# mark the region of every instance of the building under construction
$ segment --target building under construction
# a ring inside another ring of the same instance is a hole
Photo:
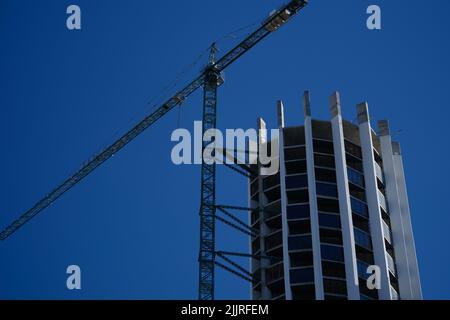
[[[358,125],[342,119],[339,93],[334,93],[330,99],[331,121],[312,120],[309,92],[304,93],[304,125],[285,128],[283,105],[279,102],[278,113],[280,169],[277,175],[251,177],[249,187],[249,207],[259,209],[251,212],[250,225],[260,232],[250,240],[252,255],[273,257],[273,259],[251,259],[251,268],[253,279],[251,286],[251,299],[337,299],[368,300],[421,299],[422,295],[412,229],[400,146],[398,142],[392,141],[387,121],[378,121],[378,134],[371,127],[367,103],[357,105]],[[380,288],[371,290],[367,287],[368,267],[373,265],[380,267]],[[265,129],[264,120],[258,119],[259,129]],[[258,143],[265,143],[266,138],[261,135]]]

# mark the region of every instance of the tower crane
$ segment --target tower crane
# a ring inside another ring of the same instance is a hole
[[[46,208],[96,169],[177,105],[179,105],[195,91],[203,86],[203,133],[210,129],[215,129],[216,123],[217,89],[224,82],[223,71],[267,36],[281,27],[307,5],[308,0],[292,0],[279,9],[272,12],[268,18],[264,20],[257,30],[252,33],[227,53],[216,61],[215,56],[217,50],[214,43],[211,47],[209,62],[206,68],[202,70],[201,74],[182,89],[177,92],[154,111],[139,122],[122,136],[103,151],[98,154],[89,161],[78,171],[69,177],[3,230],[0,234],[0,240],[5,240],[35,216]],[[216,254],[223,256],[222,252],[215,252],[215,237],[216,203],[216,169],[215,164],[207,164],[202,160],[201,171],[200,236],[199,265],[199,278],[198,299],[203,300],[214,300],[214,271],[215,265],[221,265],[215,261]],[[203,141],[202,154],[208,143]]]

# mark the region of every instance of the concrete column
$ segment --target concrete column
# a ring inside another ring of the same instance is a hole
[[[286,174],[285,170],[284,147],[284,135],[283,131],[284,125],[284,107],[282,101],[278,101],[277,107],[278,115],[279,142],[280,176],[281,209],[282,227],[283,253],[284,280],[285,290],[285,296],[286,300],[292,300],[292,292],[290,282],[290,260],[288,248],[288,236],[289,232],[287,218],[287,201],[285,179]]]
[[[310,209],[311,224],[312,242],[314,269],[315,286],[316,300],[324,300],[324,294],[322,270],[319,226],[317,202],[314,157],[313,145],[312,126],[310,99],[310,95],[308,91],[306,91],[303,98],[305,122],[304,120],[306,153],[307,163],[308,185]]]
[[[400,197],[398,175],[396,171],[396,163],[394,160],[394,156],[388,121],[384,120],[378,122],[379,133],[380,137],[385,179],[386,196],[389,207],[389,212],[391,223],[392,238],[395,255],[395,260],[400,292],[400,297],[405,300],[415,299],[413,297],[410,268],[414,263],[414,259],[411,255],[411,245],[414,246],[414,242],[412,234],[412,230],[409,217],[409,207],[407,203],[400,203],[405,201],[406,193],[406,187],[402,198]],[[405,228],[408,223],[410,228]],[[409,261],[410,257],[413,261]],[[410,250],[410,255],[407,254]]]
[[[372,133],[369,116],[367,103],[360,103],[357,107],[360,137],[361,141],[362,157],[366,191],[367,202],[369,214],[369,219],[375,264],[381,269],[381,287],[378,291],[379,299],[384,300],[388,300],[392,299],[390,289],[389,275],[384,238],[384,233],[382,225],[383,222],[381,213],[376,174],[374,154],[373,150]]]
[[[258,181],[260,213],[260,248],[262,255],[266,255],[265,242],[265,238],[269,232],[269,228],[264,221],[264,214],[263,207],[267,204],[267,200],[263,192],[263,177],[261,174],[261,165],[258,161]],[[268,287],[267,288],[266,274],[265,272],[270,262],[266,259],[260,259],[261,273],[261,298],[264,300],[271,300],[271,293]],[[261,145],[267,143],[267,137],[266,124],[262,118],[258,118],[258,151]]]
[[[419,271],[416,252],[411,220],[405,177],[403,168],[403,164],[400,146],[397,142],[392,142],[394,166],[396,177],[396,181],[399,195],[399,199],[402,221],[405,239],[406,250],[408,261],[408,267],[410,276],[411,290],[411,299],[418,300],[422,300],[422,294]]]
[[[335,162],[340,214],[343,240],[344,254],[347,288],[348,300],[360,300],[359,286],[355,245],[350,197],[345,150],[344,137],[342,121],[340,97],[339,93],[335,91],[330,98],[330,107],[334,149]]]

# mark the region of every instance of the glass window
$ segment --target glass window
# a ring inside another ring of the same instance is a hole
[[[315,298],[315,287],[314,283],[309,285],[302,285],[292,286],[292,296],[293,300],[314,300]]]
[[[355,249],[356,249],[356,253],[357,259],[358,259],[367,263],[370,265],[372,265],[374,264],[374,260],[373,253],[370,251],[359,246],[356,246]]]
[[[303,125],[298,127],[293,127],[285,128],[283,129],[284,137],[284,142],[285,146],[304,145],[305,143],[305,136],[304,129]]]
[[[370,250],[372,249],[371,244],[371,240],[370,236],[366,233],[358,229],[354,228],[354,231],[355,243],[365,248]]]
[[[342,245],[342,235],[341,230],[323,229],[322,227],[320,230],[320,239],[321,243],[326,243],[333,244]]]
[[[306,151],[304,145],[303,147],[289,148],[284,150],[285,154],[285,159],[286,161],[293,160],[301,160],[306,159]]]
[[[291,284],[300,283],[305,283],[314,282],[314,269],[312,268],[301,268],[303,269],[298,269],[290,270],[290,280]]]
[[[347,167],[348,180],[356,185],[364,188],[365,184],[364,183],[364,175],[359,172],[349,167]]]
[[[289,227],[289,234],[292,235],[309,234],[311,233],[310,220],[308,219],[304,219],[306,220],[291,221],[288,223]]]
[[[306,236],[289,236],[288,241],[290,250],[299,250],[310,249],[312,248],[312,244],[311,237],[310,235]]]
[[[278,174],[269,176],[263,179],[263,188],[264,190],[268,189],[277,185],[279,185],[280,181],[280,177],[279,172]]]
[[[321,181],[328,182],[336,183],[336,174],[334,170],[323,169],[321,168],[316,168],[315,171],[315,177],[317,181]]]
[[[327,293],[334,294],[339,294],[346,295],[347,293],[346,282],[342,280],[326,279],[324,279],[323,283],[324,287],[324,291]]]
[[[265,238],[266,251],[267,250],[276,247],[282,244],[282,235],[281,231],[279,231]]]
[[[279,186],[274,188],[268,191],[264,192],[267,198],[267,202],[270,203],[274,201],[279,200],[281,195]]]
[[[338,200],[321,198],[318,197],[317,200],[318,207],[318,211],[327,212],[332,212],[339,213],[339,204]]]
[[[307,175],[297,175],[295,176],[290,176],[286,177],[286,188],[289,189],[303,188],[308,186],[308,182]]]
[[[342,247],[327,245],[321,245],[321,255],[323,260],[328,260],[342,262],[344,261],[344,256],[343,249]]]
[[[291,174],[300,174],[305,173],[307,172],[307,168],[306,161],[304,160],[299,160],[297,161],[285,162],[286,174],[290,175]]]
[[[326,261],[322,261],[322,270],[323,276],[328,277],[341,278],[345,279],[346,277],[345,270],[345,266],[343,263]]]
[[[299,190],[289,191],[286,192],[288,201],[288,204],[303,203],[305,203],[309,201],[309,196],[308,189],[303,189]]]
[[[333,143],[330,141],[326,141],[313,139],[313,146],[314,152],[316,152],[328,154],[334,154],[334,152]]]
[[[340,219],[339,215],[331,214],[319,213],[319,225],[324,227],[337,228],[337,229],[341,228]]]
[[[368,219],[361,216],[353,213],[352,215],[353,221],[353,225],[358,228],[370,234],[370,229]]]
[[[363,172],[363,165],[361,160],[347,153],[346,156],[346,162],[348,166],[360,172]]]
[[[305,251],[301,252],[293,252],[289,253],[290,259],[291,267],[295,267],[312,266],[313,264],[313,256],[312,251]]]
[[[316,184],[316,191],[317,195],[332,197],[338,198],[338,192],[337,187],[335,184],[317,183]]]
[[[352,211],[364,217],[368,217],[368,209],[366,204],[352,197],[351,198],[351,203]]]
[[[347,152],[353,156],[354,156],[361,159],[362,157],[362,152],[360,147],[351,142],[347,140],[345,140],[345,148],[346,152]]]
[[[287,206],[287,218],[290,219],[299,219],[310,218],[310,209],[309,204],[304,204],[302,205],[297,205]]]
[[[315,154],[314,157],[314,164],[315,166],[324,167],[335,168],[335,160],[334,156],[331,156],[319,154]]]

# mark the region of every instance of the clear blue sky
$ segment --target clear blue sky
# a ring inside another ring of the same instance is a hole
[[[147,102],[157,94],[215,40],[232,31],[261,20],[272,10],[282,4],[280,0],[123,1],[0,0],[0,228],[5,227],[99,150],[106,146],[148,112]],[[353,121],[357,102],[368,100],[374,120],[388,118],[402,145],[424,298],[450,298],[450,239],[449,170],[446,165],[450,155],[448,145],[450,50],[449,1],[367,1],[359,0],[327,1],[311,0],[310,5],[291,22],[248,53],[226,71],[226,84],[219,91],[219,128],[254,128],[257,116],[263,116],[271,127],[276,125],[276,99],[284,99],[288,126],[303,123],[300,103],[303,90],[311,89],[314,117],[328,120],[328,97],[333,90],[341,90],[344,116]],[[201,119],[201,91],[187,99],[181,110],[174,110],[77,186],[6,241],[0,243],[0,298],[134,298],[151,299],[180,298],[193,299],[197,298],[199,178],[199,166],[174,166],[170,160],[170,133],[179,125],[192,130],[193,121]],[[220,167],[218,203],[246,205],[246,180]],[[220,299],[249,297],[248,284],[218,269],[215,295]],[[218,249],[247,251],[248,240],[221,225],[218,229]],[[382,31],[370,31],[365,27],[366,7],[377,3],[382,9]],[[82,291],[67,291],[65,268],[75,263],[82,268]],[[77,3],[82,9],[82,31],[66,30],[66,7]],[[222,54],[234,44],[231,36],[218,43]],[[207,57],[186,74],[185,81],[197,74]]]

